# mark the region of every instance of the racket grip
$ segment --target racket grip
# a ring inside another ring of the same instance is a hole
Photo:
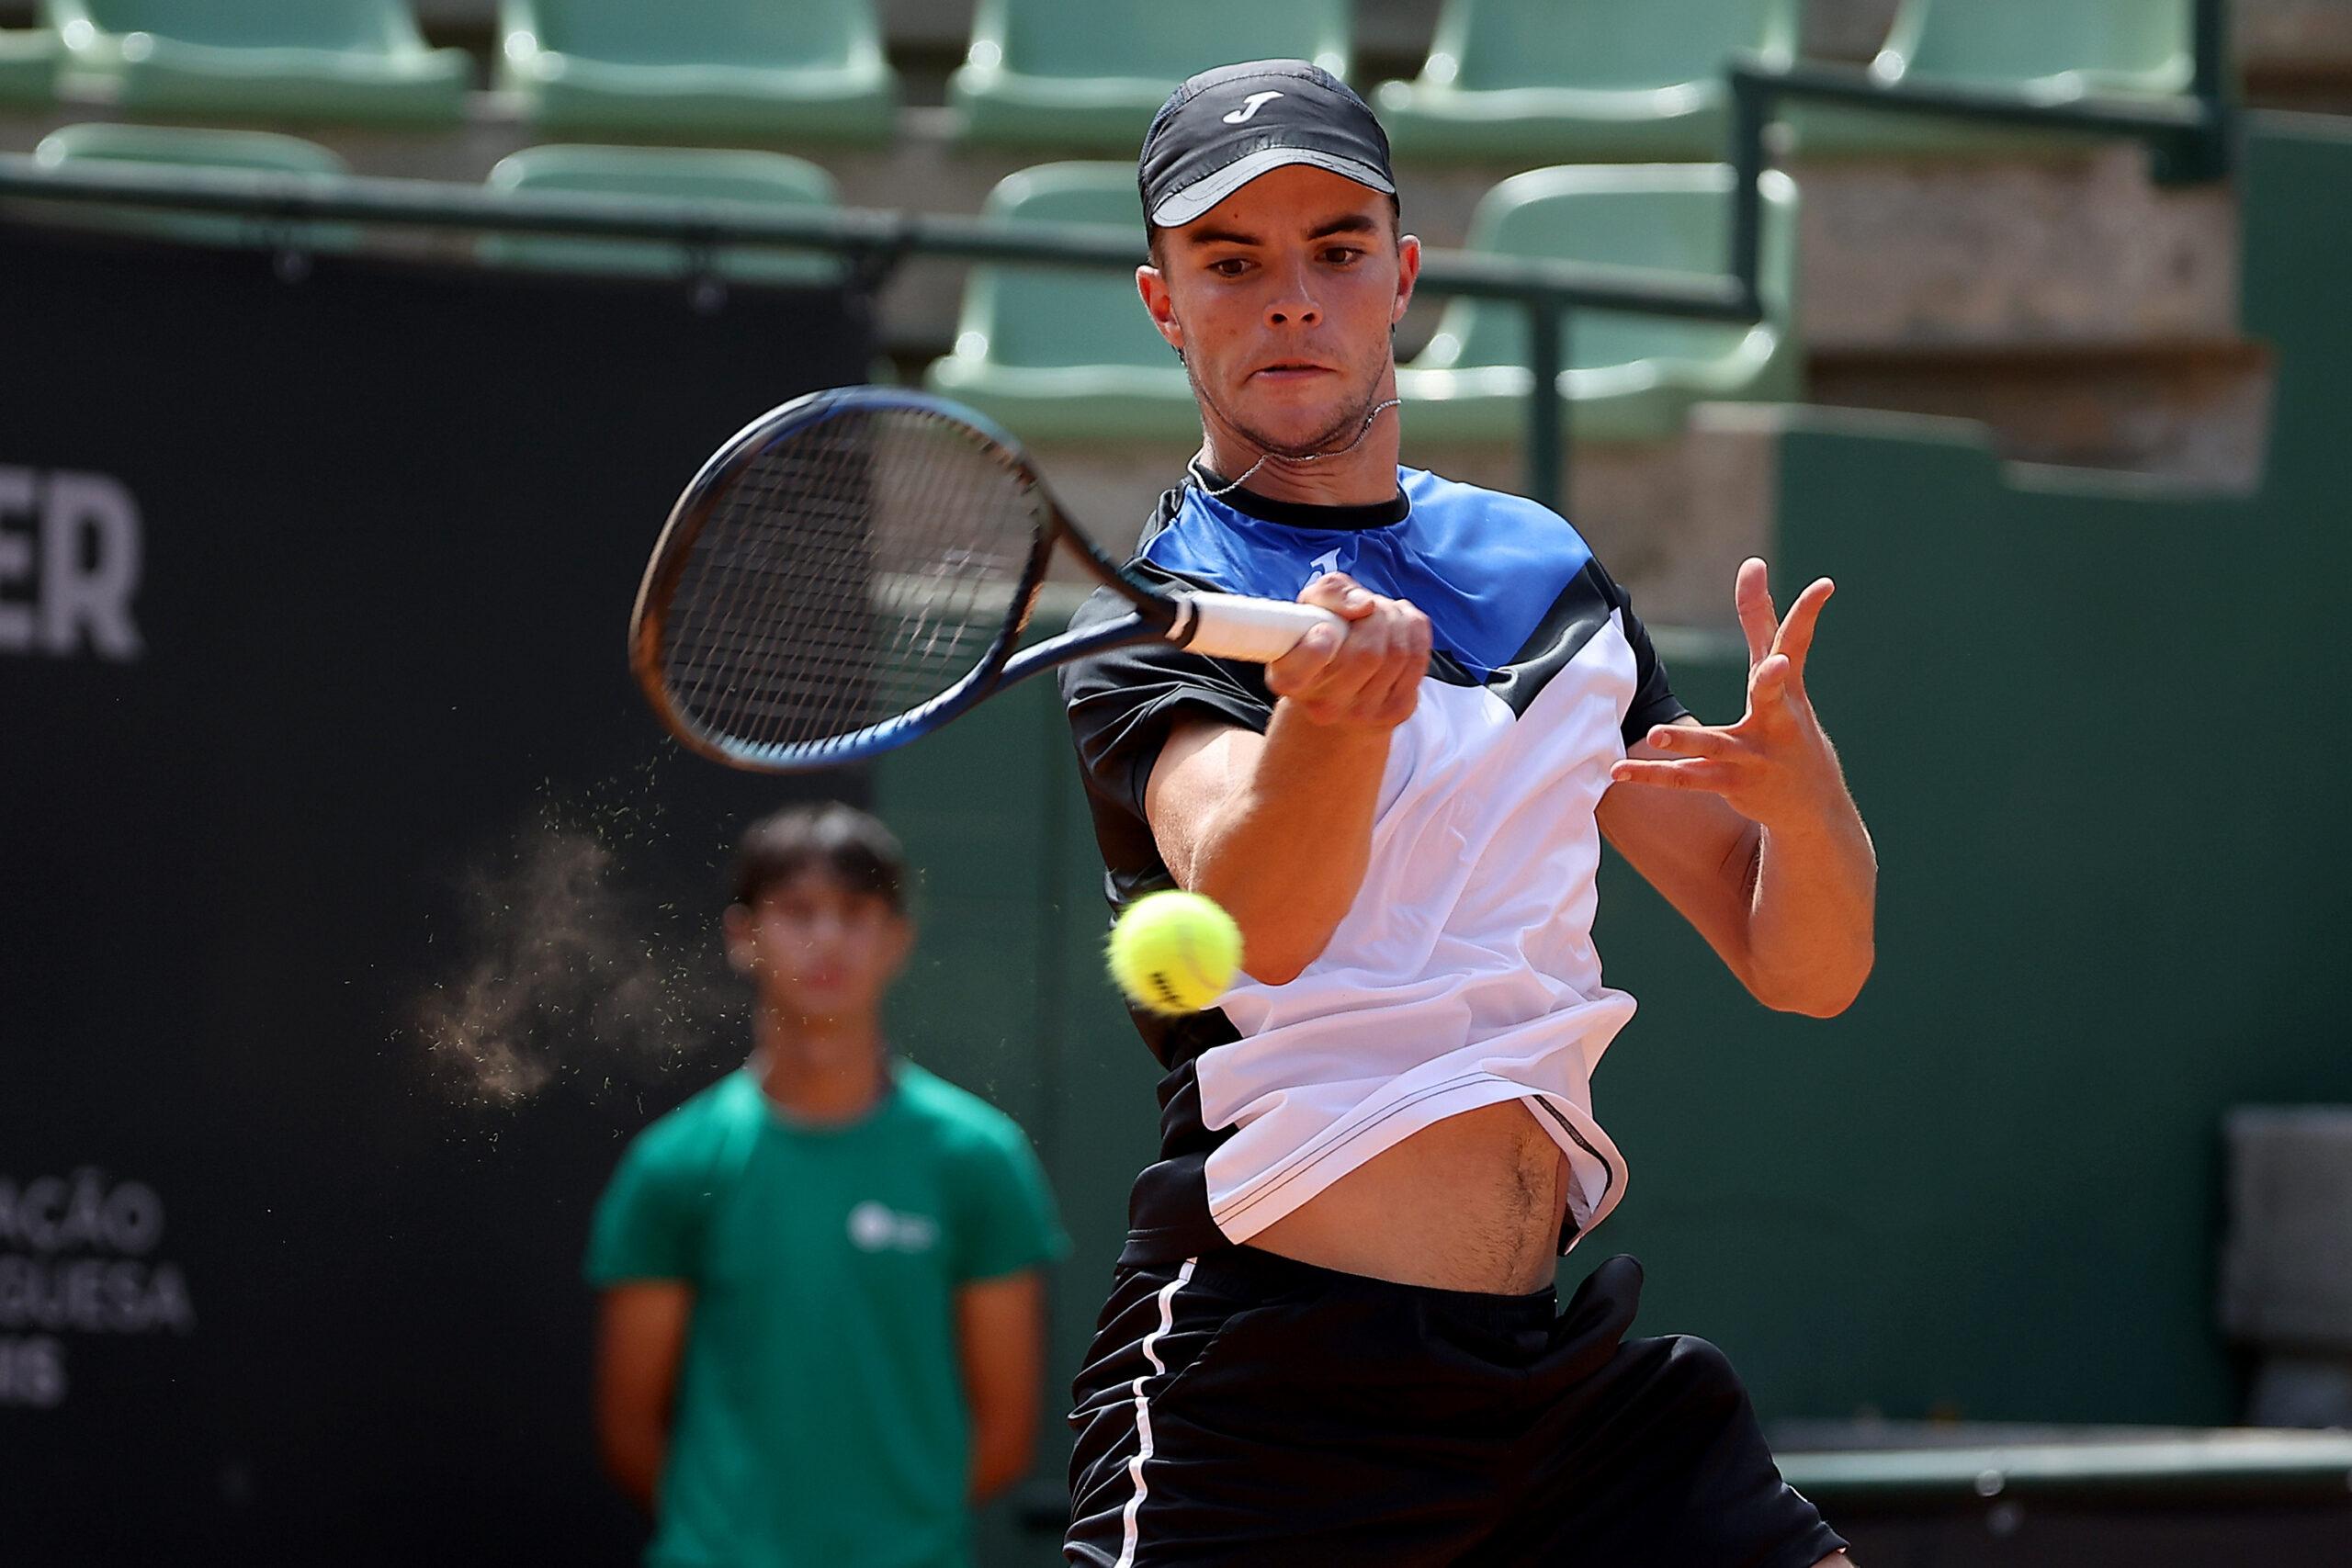
[[[1202,593],[1184,595],[1192,615],[1179,623],[1174,635],[1186,649],[1214,657],[1269,664],[1285,655],[1315,626],[1326,624],[1344,631],[1345,620],[1331,612],[1295,603],[1238,595]]]

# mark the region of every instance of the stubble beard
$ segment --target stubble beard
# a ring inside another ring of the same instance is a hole
[[[1376,402],[1379,379],[1377,369],[1329,425],[1307,442],[1287,443],[1277,441],[1237,416],[1213,393],[1188,359],[1183,367],[1197,403],[1268,457],[1295,461],[1328,455],[1334,445],[1351,442],[1361,434]]]

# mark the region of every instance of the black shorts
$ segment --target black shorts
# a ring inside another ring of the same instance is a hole
[[[1846,1544],[1779,1475],[1737,1375],[1716,1348],[1692,1337],[1627,1339],[1642,1278],[1632,1258],[1605,1261],[1556,1315],[1555,1292],[1511,1297],[1403,1286],[1307,1266],[1241,1246],[1174,1265],[1121,1269],[1074,1393],[1073,1511],[1064,1557],[1097,1568],[1158,1564],[1573,1565],[1577,1568],[1806,1568]]]

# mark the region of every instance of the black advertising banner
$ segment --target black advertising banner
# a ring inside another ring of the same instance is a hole
[[[292,281],[266,255],[0,229],[0,1561],[17,1568],[124,1563],[625,1563],[642,1531],[595,1471],[588,1398],[590,1305],[578,1276],[589,1207],[628,1134],[741,1055],[702,987],[725,840],[745,817],[797,791],[684,758],[660,735],[626,677],[623,629],[637,578],[670,501],[707,452],[760,411],[802,390],[864,379],[871,344],[865,315],[840,293],[737,291],[713,308],[681,283],[607,281],[326,255]]]

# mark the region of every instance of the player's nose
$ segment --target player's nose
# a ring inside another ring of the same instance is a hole
[[[1266,302],[1265,318],[1269,326],[1312,326],[1320,324],[1322,317],[1319,302],[1315,296],[1306,268],[1299,267],[1292,270]]]

